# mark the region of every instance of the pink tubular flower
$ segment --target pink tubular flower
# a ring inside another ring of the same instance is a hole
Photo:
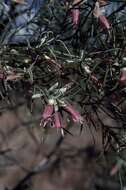
[[[120,169],[119,165],[115,164],[117,165],[114,165],[110,172],[111,177],[112,176],[116,174],[119,170]]]
[[[110,25],[109,21],[107,19],[104,15],[102,15],[100,8],[99,2],[97,1],[96,0],[94,11],[93,9],[93,14],[98,20],[102,27],[108,29],[109,30],[111,26]]]
[[[75,9],[77,8],[71,10],[72,15],[72,19],[75,30],[76,29],[78,25],[80,16],[80,12],[79,9]]]
[[[122,69],[122,74],[121,75],[120,82],[122,82],[125,86],[126,84],[126,67]]]
[[[42,116],[42,120],[48,120],[48,118],[50,118],[53,112],[54,108],[54,106],[49,104],[45,106]]]
[[[110,24],[106,17],[104,15],[100,15],[98,18],[99,21],[102,27],[108,29],[109,31],[110,27]]]
[[[55,112],[54,115],[54,127],[57,128],[62,128],[61,123],[60,113],[59,112]]]
[[[77,122],[80,123],[78,122],[82,123],[83,121],[83,119],[79,112],[74,109],[71,105],[65,105],[67,106],[63,106],[63,109],[71,115],[72,119],[74,122]]]

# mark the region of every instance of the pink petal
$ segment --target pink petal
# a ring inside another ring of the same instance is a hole
[[[55,112],[54,115],[54,127],[57,128],[61,128],[62,126],[61,127],[61,122],[60,113],[59,112]]]
[[[121,76],[120,81],[123,82],[125,85],[126,83],[126,68],[124,68],[123,67]]]
[[[54,109],[54,106],[49,104],[50,105],[46,105],[43,112],[42,117],[43,120],[47,120],[50,116],[51,117],[52,114]]]
[[[120,170],[119,165],[116,164],[111,170],[110,173],[111,176],[115,175],[119,170],[119,168]]]
[[[103,28],[110,29],[110,25],[106,17],[102,15],[101,14],[98,18],[100,23]]]
[[[76,28],[79,22],[80,13],[79,9],[74,9],[70,10],[72,11],[72,19],[74,27]]]
[[[71,105],[67,105],[63,107],[64,110],[71,114],[72,119],[74,122],[78,122],[82,123],[83,119],[79,112],[74,109]]]

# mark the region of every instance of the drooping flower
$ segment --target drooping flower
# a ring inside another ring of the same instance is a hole
[[[118,164],[117,164],[115,165],[114,165],[110,172],[110,175],[113,176],[116,174],[118,173],[116,172],[118,172],[120,168]]]
[[[43,120],[45,120],[51,117],[52,114],[54,109],[53,105],[48,104],[50,105],[46,105],[43,112],[42,117]]]
[[[100,2],[96,1],[94,10],[93,11],[93,15],[97,18],[99,22],[103,29],[104,28],[105,28],[109,30],[111,27],[109,22],[105,16],[103,15],[102,14],[100,8],[99,3]]]
[[[104,15],[100,15],[98,18],[99,22],[103,28],[105,28],[109,30],[111,27],[109,22],[105,16]]]
[[[62,128],[61,121],[61,117],[59,112],[57,110],[54,114],[54,127],[57,128]]]
[[[53,114],[54,108],[55,107],[51,104],[47,104],[49,105],[46,105],[42,114],[40,125],[41,127],[43,123],[43,127],[47,126],[46,125],[49,121],[49,119],[50,121]]]
[[[83,119],[79,112],[74,109],[71,105],[65,105],[64,104],[63,109],[71,115],[73,121],[75,122],[82,123],[83,121]]]
[[[120,82],[124,84],[125,86],[126,84],[126,67],[124,68],[123,68],[121,73]]]
[[[71,10],[72,20],[74,29],[76,29],[78,25],[80,16],[80,12],[78,8],[75,8]]]

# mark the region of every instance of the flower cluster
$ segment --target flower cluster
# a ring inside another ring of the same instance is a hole
[[[51,125],[55,128],[63,128],[62,123],[63,123],[62,121],[62,117],[61,113],[64,112],[68,113],[75,124],[76,123],[83,123],[83,119],[79,112],[74,109],[72,105],[68,104],[62,104],[62,103],[58,105],[55,104],[57,103],[53,100],[49,100],[49,103],[45,106],[44,111],[43,111],[41,120],[40,125],[41,126],[45,127],[48,123],[53,124]]]

